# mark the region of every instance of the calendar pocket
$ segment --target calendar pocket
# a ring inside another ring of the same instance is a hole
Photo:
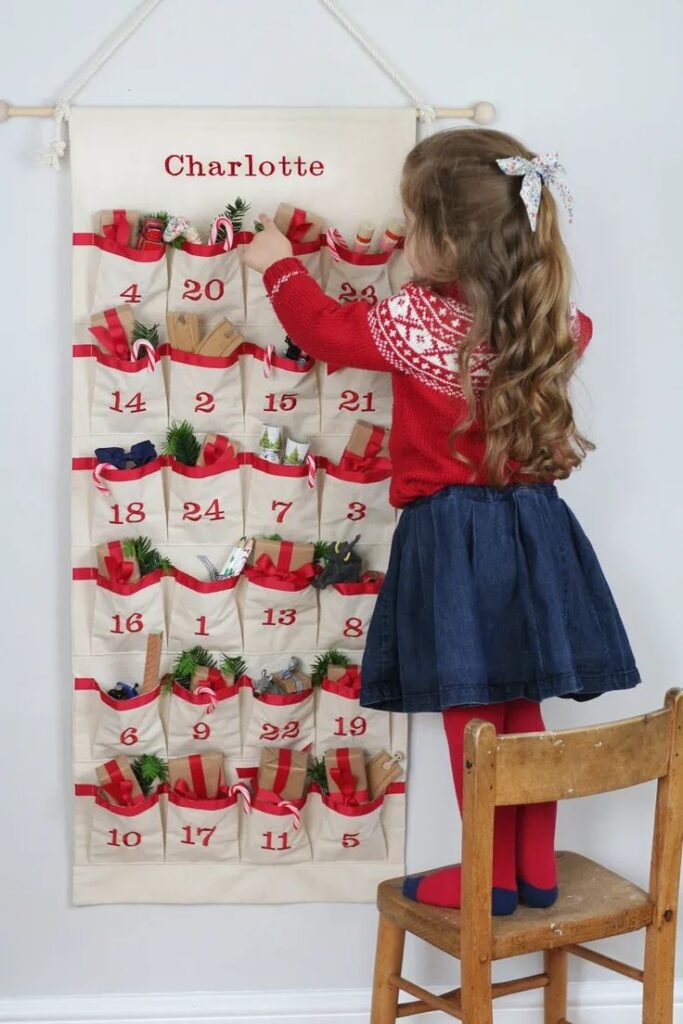
[[[216,690],[214,696],[206,693],[191,693],[174,681],[172,690],[167,732],[168,757],[181,757],[199,753],[217,752],[239,758],[241,751],[239,696],[239,686],[235,685]]]
[[[100,690],[101,709],[93,742],[93,757],[97,759],[108,759],[126,755],[134,758],[143,753],[166,754],[166,743],[159,715],[159,687],[151,691],[127,700],[117,700]]]
[[[320,411],[318,385],[315,366],[311,359],[299,367],[295,361],[276,355],[267,356],[267,351],[248,342],[245,347],[248,360],[245,370],[248,383],[245,410],[245,433],[259,433],[263,424],[271,424],[283,427],[291,437],[301,439],[303,435],[317,434],[320,429]]]
[[[365,647],[368,629],[382,581],[339,584],[332,585],[320,591],[320,626],[318,644],[321,649],[331,649],[337,647],[344,649],[359,650]]]
[[[243,612],[244,647],[249,652],[270,653],[288,651],[311,651],[316,648],[318,616],[317,592],[308,581],[293,581],[274,579],[257,581],[249,576],[247,584]]]
[[[391,289],[388,268],[391,256],[390,252],[368,253],[359,253],[351,250],[342,243],[332,237],[332,232],[327,233],[327,249],[325,259],[325,292],[339,303],[358,301],[364,301],[373,306],[391,294]]]
[[[348,670],[350,685],[345,685],[344,677],[339,681],[324,680],[320,687],[318,706],[316,714],[316,749],[319,757],[327,750],[343,746],[360,746],[369,752],[390,748],[390,715],[385,712],[361,707],[359,702],[360,690],[360,676],[357,668]]]
[[[251,710],[244,748],[245,757],[256,756],[262,748],[270,746],[300,751],[305,750],[312,746],[314,738],[314,692],[310,689],[298,693],[254,695],[251,705]]]
[[[310,843],[302,815],[305,801],[281,801],[273,803],[257,798],[252,803],[251,813],[244,819],[244,828],[242,850],[242,858],[249,863],[268,864],[289,864],[311,860],[311,850]]]
[[[120,470],[99,465],[95,467],[91,490],[92,508],[91,541],[96,544],[124,539],[137,529],[152,541],[166,541],[168,536],[166,518],[161,460],[157,459],[138,468]]]
[[[158,571],[144,576],[136,583],[118,583],[97,574],[93,613],[91,649],[93,653],[122,653],[146,651],[147,633],[166,633],[161,585],[162,572]]]
[[[170,420],[178,422],[188,420],[198,432],[243,433],[244,425],[239,349],[227,357],[212,357],[171,349],[170,376]]]
[[[329,463],[326,468],[323,485],[320,518],[320,534],[325,537],[333,537],[338,541],[351,540],[360,532],[362,544],[385,544],[390,543],[395,525],[395,510],[389,503],[389,490],[391,479],[391,467],[387,460],[375,460],[387,464],[385,468],[363,472],[350,471]]]
[[[204,317],[211,323],[226,316],[231,322],[243,324],[245,317],[243,276],[239,250],[235,247],[242,236],[237,235],[230,250],[226,251],[223,244],[198,244],[187,242],[179,249],[174,249],[171,258],[171,269],[168,299],[168,309],[176,312],[194,313]]]
[[[91,432],[96,433],[165,433],[168,423],[168,405],[163,371],[159,362],[153,362],[146,356],[137,360],[123,360],[95,349],[95,367],[91,415]]]
[[[140,799],[127,807],[111,804],[98,795],[95,799],[89,845],[89,862],[94,863],[124,865],[138,863],[163,862],[164,847],[158,794]]]
[[[246,319],[248,324],[263,327],[274,327],[281,333],[281,328],[269,297],[263,284],[263,274],[251,269],[247,269],[246,278]],[[321,281],[321,243],[318,239],[310,242],[292,242],[293,255],[301,261],[316,281]]]
[[[327,365],[322,367],[321,384],[321,433],[326,434],[339,434],[348,437],[358,419],[371,419],[374,424],[388,428],[391,421],[392,399],[391,374],[338,367]]]
[[[235,653],[242,650],[242,636],[236,600],[236,588],[239,580],[237,576],[226,579],[207,582],[198,580],[178,570],[176,575],[169,629],[169,650],[180,651],[200,644],[213,651],[228,651]]]
[[[97,236],[91,236],[98,252],[91,311],[95,313],[129,303],[138,319],[161,323],[165,314],[168,279],[168,269],[165,246],[149,250],[138,250],[118,245],[115,241]]]
[[[277,533],[284,533],[290,540],[307,542],[319,538],[318,509],[318,495],[315,477],[310,478],[307,466],[294,466],[274,464],[253,455],[250,459],[251,465],[245,527],[246,536],[267,536]]]
[[[229,460],[221,459],[220,463],[207,466],[188,466],[171,459],[169,469],[168,504],[168,532],[170,544],[202,544],[229,545],[243,534],[242,490],[239,459]]]
[[[234,861],[239,859],[239,806],[236,794],[207,800],[197,800],[170,792],[168,799],[166,826],[166,863],[204,863],[222,861]]]
[[[374,861],[385,860],[387,856],[387,847],[381,820],[383,797],[378,798],[372,802],[355,806],[342,805],[322,795],[322,807],[317,829],[313,836],[314,859],[322,861]]]

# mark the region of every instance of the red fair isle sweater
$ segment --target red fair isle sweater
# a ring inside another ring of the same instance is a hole
[[[482,468],[474,471],[453,456],[451,434],[454,426],[464,418],[467,407],[457,368],[458,347],[472,321],[455,288],[440,292],[408,282],[399,293],[372,306],[363,301],[340,303],[326,295],[299,259],[289,256],[275,262],[264,273],[264,283],[281,324],[294,343],[311,356],[336,365],[391,373],[393,396],[393,420],[390,441],[392,465],[391,501],[397,508],[453,484],[491,484]],[[482,466],[486,443],[479,423],[455,439],[458,450],[476,467]],[[490,347],[482,344],[473,353],[471,371],[475,393],[480,395],[485,388],[496,352]],[[591,338],[591,319],[578,312],[572,318],[572,329],[581,354]]]

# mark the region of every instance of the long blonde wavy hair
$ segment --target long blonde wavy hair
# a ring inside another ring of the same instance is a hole
[[[483,467],[495,486],[509,483],[513,472],[538,480],[567,477],[594,446],[577,430],[567,388],[577,363],[578,352],[569,321],[570,261],[560,232],[555,201],[548,188],[543,187],[536,231],[532,231],[520,193],[521,177],[503,174],[495,159],[520,155],[529,160],[535,155],[513,137],[497,131],[481,129],[454,129],[433,134],[416,145],[407,157],[402,174],[401,195],[409,221],[407,248],[417,259],[416,282],[436,288],[456,282],[474,322],[459,349],[459,371],[469,414],[453,429],[454,456],[468,462],[457,450],[457,437],[480,419],[487,440]],[[475,394],[470,369],[473,350],[484,342],[496,352],[488,384],[478,400]]]

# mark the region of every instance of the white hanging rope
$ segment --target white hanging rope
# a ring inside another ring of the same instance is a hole
[[[109,60],[120,47],[132,36],[151,13],[164,0],[144,0],[140,7],[126,20],[118,31],[101,47],[64,92],[62,98],[56,102],[53,117],[53,137],[49,148],[40,154],[41,162],[45,165],[56,170],[60,169],[61,161],[66,149],[64,122],[70,118],[70,103],[75,97]]]
[[[379,67],[385,72],[413,102],[417,110],[419,120],[428,123],[432,122],[436,116],[436,112],[433,106],[424,103],[410,85],[379,51],[372,42],[337,6],[332,0],[319,0],[323,5],[374,60]]]

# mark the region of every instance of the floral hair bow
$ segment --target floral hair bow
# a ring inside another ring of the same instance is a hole
[[[566,173],[564,167],[560,164],[557,152],[551,152],[528,160],[519,156],[497,159],[496,162],[502,171],[507,175],[523,177],[520,194],[526,208],[532,231],[536,230],[542,187],[552,185],[556,187],[566,208],[570,223],[573,217],[573,196],[560,176]]]

